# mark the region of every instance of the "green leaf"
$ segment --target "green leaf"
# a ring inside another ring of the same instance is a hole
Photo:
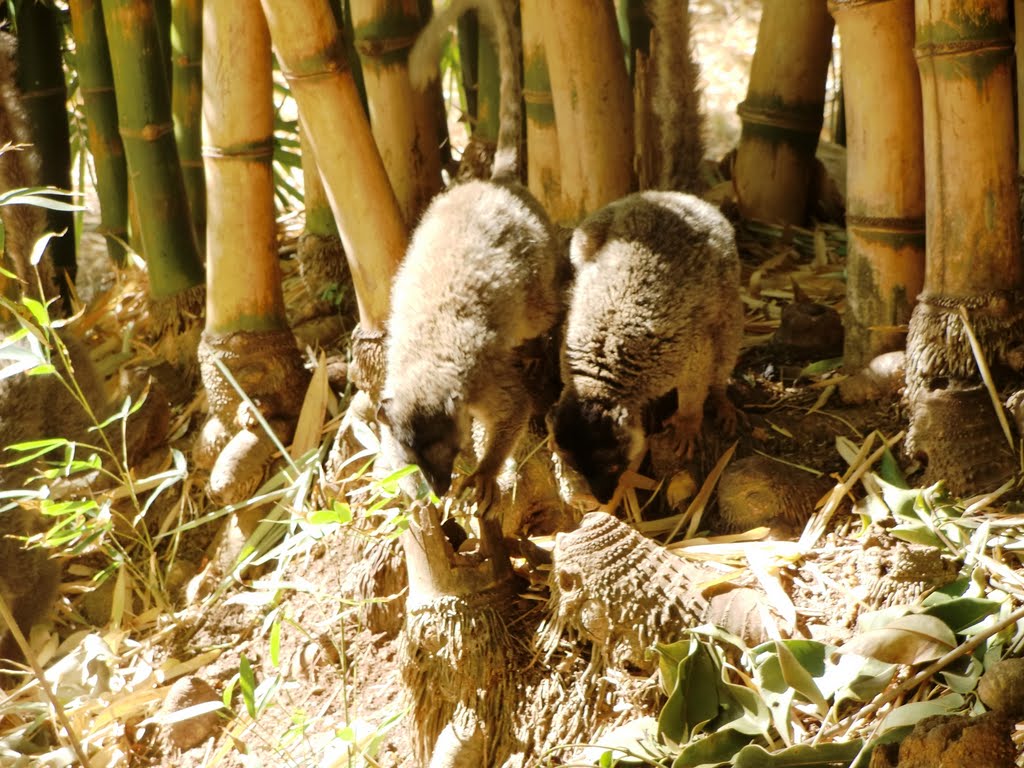
[[[683,650],[682,646],[689,645],[689,652],[676,663],[674,678],[675,682],[668,699],[659,716],[658,723],[658,732],[677,743],[686,743],[699,726],[715,718],[719,712],[717,689],[718,669],[703,643],[695,639],[685,643],[678,643],[667,646],[659,644],[654,647],[661,657],[663,681],[671,682],[673,677],[671,667]]]
[[[270,641],[270,656],[271,662],[275,668],[279,667],[280,663],[281,624],[279,620],[275,620],[271,626]]]
[[[255,676],[250,663],[246,656],[242,653],[240,661],[239,680],[243,701],[246,707],[246,711],[254,721],[257,715],[256,696],[256,685]]]
[[[907,704],[894,709],[883,718],[876,732],[880,734],[892,729],[907,726],[912,726],[926,717],[934,715],[949,714],[955,712],[963,707],[965,699],[962,695],[954,693],[929,701]]]
[[[752,735],[742,733],[734,729],[726,727],[697,740],[682,749],[672,764],[672,768],[691,768],[696,766],[726,762],[730,761],[735,754],[752,740]]]
[[[352,521],[353,514],[349,505],[336,499],[331,508],[316,510],[306,517],[306,522],[313,525],[325,525],[346,524]]]
[[[898,463],[890,450],[886,449],[883,454],[879,466],[879,477],[892,487],[903,489],[909,489],[909,485]]]
[[[955,632],[960,633],[981,621],[985,618],[998,612],[1000,608],[1000,603],[996,601],[970,597],[962,597],[931,604],[921,613],[941,620]]]
[[[732,765],[737,768],[846,768],[862,749],[863,742],[858,740],[847,742],[812,745],[798,745],[772,753],[757,745],[750,745],[741,749]]]
[[[934,617],[918,614],[913,614],[898,618],[884,627],[868,631],[851,639],[838,650],[843,653],[852,653],[886,662],[911,665],[936,660],[956,646],[955,636],[946,624]]]
[[[775,645],[781,672],[784,679],[791,688],[802,695],[817,707],[819,715],[823,717],[827,713],[829,706],[820,691],[808,669],[804,667],[787,645],[788,641],[776,641]],[[819,662],[815,657],[815,668],[818,672],[819,678],[824,672],[824,658],[823,653]],[[818,643],[822,650],[825,647]]]

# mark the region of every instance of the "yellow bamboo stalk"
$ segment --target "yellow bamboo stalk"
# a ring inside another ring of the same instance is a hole
[[[845,88],[848,159],[847,187],[848,277],[844,363],[851,369],[861,368],[880,353],[902,348],[913,306],[924,280],[924,230],[925,192],[920,80],[914,55],[914,0],[834,0],[828,5],[840,31]]]
[[[424,23],[417,0],[350,0],[356,48],[359,53],[369,107],[372,132],[407,226],[413,226],[429,201],[441,188],[439,140],[437,133],[435,89],[417,90],[410,83],[407,62],[408,52]]]
[[[806,217],[818,137],[823,123],[824,89],[830,55],[833,23],[825,4],[817,0],[766,0],[763,7],[756,49],[751,66],[750,82],[746,99],[738,108],[743,127],[734,170],[734,180],[739,207],[743,216],[772,222],[801,223]]]
[[[560,157],[551,86],[544,47],[543,0],[521,0],[520,8],[523,41],[524,81],[523,97],[525,103],[528,187],[554,221],[567,224],[572,217],[562,194]]]
[[[1014,63],[1006,3],[992,0],[916,0],[917,53],[922,85],[925,146],[925,172],[928,185],[927,211],[927,272],[925,286],[927,292],[947,296],[970,296],[981,292],[1019,287],[1024,276],[1021,263],[1016,165],[1017,160],[1013,90]]]
[[[207,205],[207,333],[219,334],[242,330],[273,330],[287,327],[275,239],[272,164],[274,118],[269,34],[257,0],[206,0],[203,12],[203,70],[204,162],[209,194]]]
[[[563,1],[543,4],[545,50],[554,102],[561,168],[562,189],[574,218],[580,218],[629,192],[632,186],[633,129],[632,98],[616,21],[615,10],[611,0]]]
[[[359,305],[360,323],[366,332],[383,332],[388,315],[391,279],[406,249],[408,232],[368,123],[353,79],[345,61],[344,50],[327,0],[261,0],[277,56],[297,103],[302,127],[312,144],[331,206],[339,225]]]

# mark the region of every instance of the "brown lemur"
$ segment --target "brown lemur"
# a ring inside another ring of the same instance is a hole
[[[675,0],[647,0],[643,7],[652,25],[644,104],[638,106],[639,177],[643,185],[671,191],[635,193],[592,214],[573,232],[571,254],[577,273],[562,345],[561,371],[565,389],[548,419],[557,452],[585,478],[598,502],[610,501],[623,471],[643,451],[645,414],[654,401],[676,389],[679,411],[667,421],[681,452],[688,452],[700,430],[704,402],[709,392],[727,428],[732,428],[736,416],[724,388],[738,355],[744,320],[739,295],[739,267],[732,227],[714,207],[681,192],[697,192],[703,185],[699,172],[704,150],[698,86],[699,68],[693,56],[688,3]]]
[[[449,491],[456,455],[472,448],[471,425],[474,418],[482,424],[485,434],[476,469],[464,484],[474,486],[480,509],[488,509],[496,497],[496,477],[523,432],[531,410],[530,388],[519,347],[551,331],[565,315],[564,288],[572,272],[566,253],[557,246],[555,231],[542,207],[518,181],[521,107],[520,62],[512,55],[510,14],[501,0],[454,0],[427,24],[410,54],[410,73],[419,86],[436,75],[445,29],[471,8],[479,12],[481,24],[496,41],[501,69],[499,135],[491,179],[460,182],[437,196],[424,213],[393,283],[385,384],[378,416],[390,434],[399,461],[418,465],[433,492],[439,496]]]
[[[689,194],[666,191],[645,191],[617,200],[584,220],[572,234],[571,257],[577,271],[566,322],[561,357],[563,393],[548,419],[557,451],[585,479],[598,502],[608,503],[626,466],[640,455],[644,445],[643,412],[654,400],[676,389],[679,410],[666,421],[681,453],[689,453],[700,430],[705,400],[710,396],[724,427],[731,431],[735,425],[735,411],[726,394],[726,384],[737,359],[743,330],[743,313],[739,290],[740,267],[732,226],[715,207]]]

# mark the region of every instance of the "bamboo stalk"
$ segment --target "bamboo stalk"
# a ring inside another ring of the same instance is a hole
[[[56,9],[47,2],[21,2],[15,7],[19,38],[18,55],[19,59],[18,76],[31,132],[40,157],[39,182],[66,190],[71,188],[71,158],[66,86],[64,77],[62,47],[63,33]],[[50,211],[46,213],[51,231],[63,234],[51,240],[48,249],[55,269],[58,288],[66,300],[69,295],[69,284],[73,284],[77,271],[73,213],[69,211]]]
[[[116,89],[120,130],[132,183],[133,198],[139,212],[140,238],[148,268],[151,297],[171,297],[203,283],[203,270],[191,221],[174,137],[166,75],[158,39],[153,4],[144,0],[104,0],[103,8]]]
[[[544,4],[545,49],[553,96],[559,144],[562,189],[574,218],[580,218],[629,192],[632,186],[633,122],[629,84],[621,48],[612,0],[565,2]]]
[[[544,48],[542,0],[522,0],[520,8],[522,23],[524,70],[523,98],[525,103],[528,187],[554,221],[567,223],[571,217],[562,193],[560,160],[558,138],[550,79]]]
[[[994,0],[917,0],[915,4],[916,50],[921,79],[925,149],[926,209],[926,268],[924,288],[912,313],[907,341],[906,394],[911,413],[907,449],[928,458],[927,481],[946,479],[953,494],[972,492],[977,481],[994,482],[1018,470],[1018,459],[1006,448],[978,370],[986,365],[995,373],[1008,369],[1024,340],[1024,268],[1021,259],[1013,74],[1013,47],[1008,4]]]
[[[372,131],[407,226],[413,225],[429,201],[441,189],[440,160],[434,104],[430,94],[413,88],[409,78],[407,62],[408,52],[424,23],[417,0],[350,0],[356,47],[359,52],[370,111]]]
[[[279,261],[276,248],[272,166],[274,114],[268,32],[256,0],[207,0],[204,10],[203,102],[205,170],[209,185],[207,245],[207,334],[281,329],[286,327]]]
[[[273,451],[275,438],[287,444],[292,437],[309,378],[286,320],[275,234],[273,159],[274,106],[269,31],[258,0],[206,0],[203,10],[203,75],[204,155],[208,192],[206,325],[200,350],[201,371],[210,402],[210,415],[195,452],[201,462],[215,455],[211,471],[209,493],[222,504],[236,503],[254,490]],[[247,418],[239,417],[241,398],[222,370],[229,370],[254,407]],[[268,436],[254,421],[274,432]]]
[[[206,203],[206,188],[204,166],[201,150],[202,138],[201,122],[202,86],[202,12],[203,0],[171,0],[171,27],[170,34],[172,75],[171,98],[176,140],[189,207],[197,241],[201,251],[205,249]]]
[[[100,0],[71,0],[69,5],[73,36],[75,40],[80,90],[82,94],[88,134],[89,151],[92,155],[96,173],[96,187],[101,209],[101,219],[98,231],[105,237],[108,253],[115,264],[123,265],[125,261],[125,244],[128,240],[128,176],[123,144],[118,130],[116,97]]]
[[[391,280],[407,244],[407,229],[364,113],[326,0],[262,0],[275,50],[298,106],[302,128],[309,138],[341,233],[358,300],[361,326],[366,333],[382,333],[389,310]]]
[[[734,182],[740,211],[744,216],[774,222],[801,223],[806,219],[818,137],[823,123],[824,89],[830,55],[833,23],[825,4],[817,0],[765,0],[746,100],[738,108],[743,127],[734,169]]]
[[[922,86],[926,156],[925,171],[930,193],[927,200],[927,259],[926,292],[944,295],[969,296],[984,291],[1020,286],[1023,272],[1020,257],[1016,174],[1010,171],[1016,164],[1013,99],[1013,54],[1006,4],[989,0],[917,0],[917,50]]]
[[[851,369],[861,369],[877,355],[904,347],[906,326],[924,279],[924,216],[925,208],[924,155],[920,80],[913,54],[914,32],[914,0],[884,0],[864,3],[859,0],[833,0],[829,6],[840,31],[844,67],[848,158],[847,188],[848,276],[844,364]]]

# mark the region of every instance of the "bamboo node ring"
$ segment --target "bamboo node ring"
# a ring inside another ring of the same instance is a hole
[[[791,112],[792,106],[785,108],[754,105],[749,99],[737,105],[737,113],[744,123],[778,128],[804,134],[816,135],[820,132],[823,119],[821,112],[822,105],[813,105],[813,109],[800,106]]]

